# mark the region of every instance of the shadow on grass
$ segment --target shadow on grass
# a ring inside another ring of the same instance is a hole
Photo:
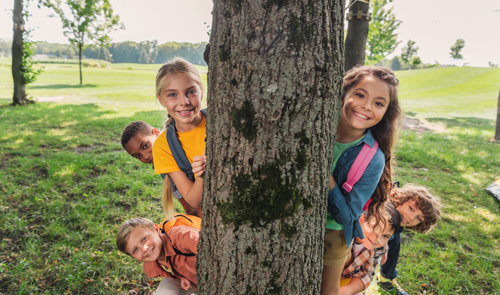
[[[456,127],[463,128],[475,128],[479,126],[491,127],[495,128],[495,121],[490,119],[485,119],[473,117],[456,117],[452,119],[448,118],[426,118],[426,120],[432,123],[440,123],[446,125],[446,128],[452,128]]]
[[[52,84],[48,85],[42,85],[30,86],[26,88],[29,89],[60,89],[77,88],[75,89],[84,88],[93,88],[97,87],[97,85],[91,84],[85,84],[81,85],[75,84]]]

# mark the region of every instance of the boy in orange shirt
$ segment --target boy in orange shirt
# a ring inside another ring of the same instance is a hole
[[[148,278],[157,277],[166,277],[160,284],[155,294],[176,295],[188,295],[196,292],[197,285],[196,276],[196,263],[197,247],[199,239],[199,230],[193,227],[180,225],[172,227],[167,233],[162,233],[159,227],[150,220],[143,218],[134,218],[125,221],[120,227],[116,239],[116,244],[119,250],[124,253],[143,263],[143,269]]]

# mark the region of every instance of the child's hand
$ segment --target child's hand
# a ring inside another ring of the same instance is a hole
[[[329,190],[331,190],[335,187],[336,183],[332,175],[330,174]]]
[[[188,280],[185,278],[180,278],[181,283],[181,287],[182,289],[187,291],[192,288],[192,283]]]
[[[202,156],[197,156],[193,157],[193,163],[191,164],[193,173],[196,174],[197,177],[202,177],[205,171],[206,161],[206,156],[204,155]]]

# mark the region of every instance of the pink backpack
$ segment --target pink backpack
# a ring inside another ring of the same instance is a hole
[[[363,174],[376,152],[378,148],[378,142],[375,141],[373,148],[366,143],[365,144],[360,152],[356,158],[348,173],[347,180],[342,186],[344,193],[347,193],[351,191],[353,186],[357,183]],[[363,211],[369,210],[367,209],[371,201],[371,197],[364,206]]]

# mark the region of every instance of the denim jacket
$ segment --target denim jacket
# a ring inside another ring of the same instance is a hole
[[[359,219],[363,211],[364,206],[375,190],[381,178],[385,163],[385,155],[379,147],[377,151],[360,179],[353,187],[349,193],[343,194],[340,188],[347,179],[347,175],[357,156],[365,143],[373,147],[375,140],[369,128],[366,134],[359,142],[342,153],[337,162],[333,175],[336,185],[328,194],[328,211],[332,216],[335,221],[343,226],[348,248],[355,237],[364,238]]]

